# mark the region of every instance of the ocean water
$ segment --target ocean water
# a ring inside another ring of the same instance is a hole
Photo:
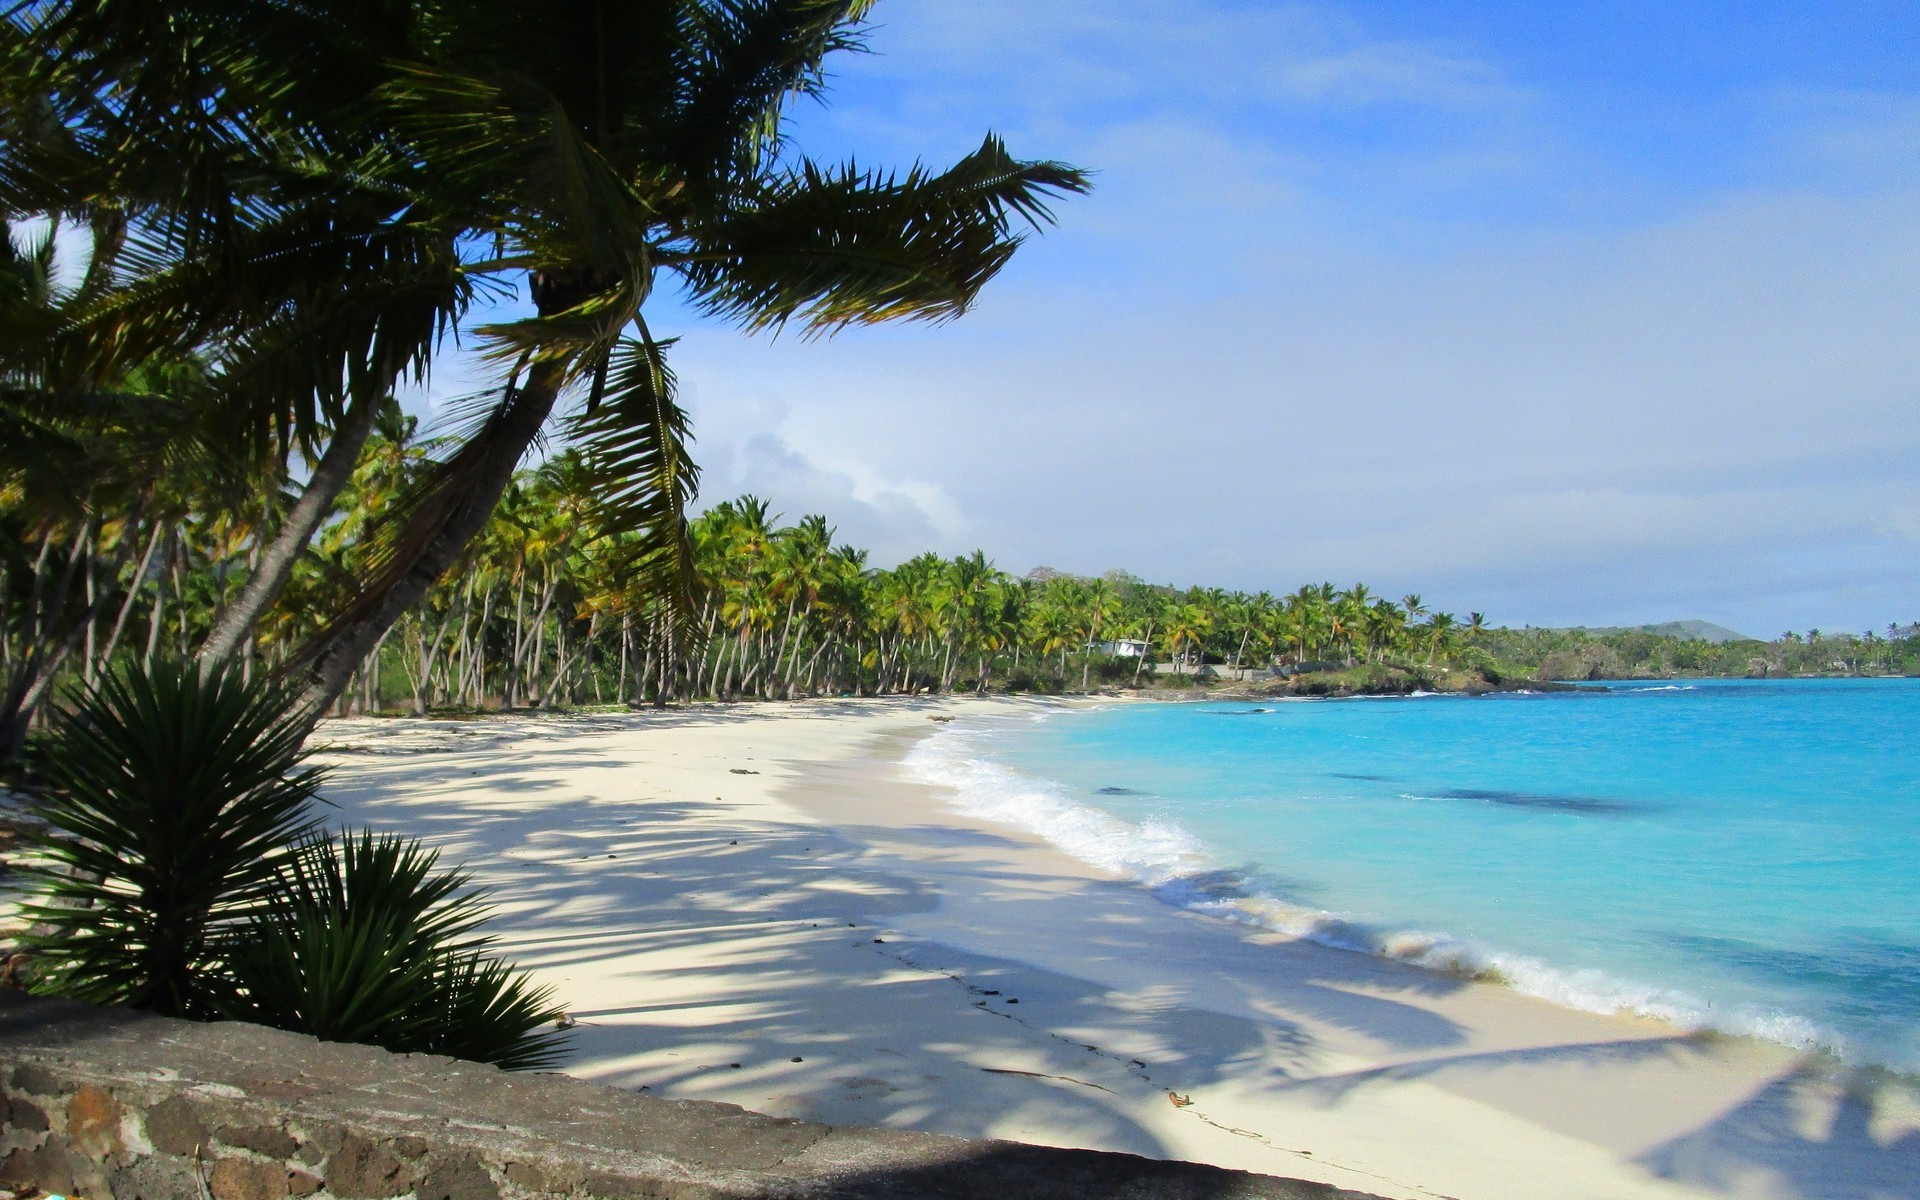
[[[1581,1009],[1631,1012],[1831,1051],[1848,1060],[1920,1072],[1920,679],[1629,683],[1571,693],[1238,703],[1130,704],[1033,716],[961,719],[917,745],[907,764],[920,778],[957,787],[960,809],[1038,833],[1077,857],[1135,877],[1169,903],[1443,969],[1495,973],[1519,990]]]

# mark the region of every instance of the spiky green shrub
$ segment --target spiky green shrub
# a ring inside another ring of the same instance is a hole
[[[303,766],[306,725],[289,690],[269,681],[244,682],[238,673],[164,663],[148,673],[136,667],[110,676],[77,698],[39,754],[50,831],[39,839],[38,896],[26,909],[41,930],[30,939],[34,990],[187,1017],[245,1019],[327,1038],[487,1061],[518,1069],[548,1065],[561,1051],[552,999],[487,952],[493,940],[477,932],[488,911],[464,872],[436,872],[437,854],[393,836],[323,837],[310,813],[322,772]]]
[[[559,1057],[562,1038],[553,1025],[560,1016],[547,990],[533,988],[509,966],[485,953],[493,939],[475,934],[489,911],[463,871],[436,872],[437,853],[399,837],[364,832],[336,839],[310,839],[281,866],[273,903],[255,912],[235,936],[226,962],[237,988],[226,1015],[332,1040],[375,1044],[398,1052],[431,1052],[523,1069],[549,1065]]]
[[[41,898],[27,914],[49,929],[31,940],[37,989],[177,1016],[210,1017],[225,999],[226,983],[219,961],[220,929],[245,917],[265,902],[291,846],[314,827],[309,807],[323,774],[302,766],[305,724],[294,715],[291,693],[267,681],[244,682],[237,671],[200,672],[190,664],[159,664],[150,673],[133,667],[110,675],[79,697],[43,747],[39,765],[48,785],[44,814],[55,830],[41,842]]]

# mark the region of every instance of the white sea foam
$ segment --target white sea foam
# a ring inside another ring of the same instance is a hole
[[[1688,1032],[1709,1030],[1764,1039],[1799,1049],[1822,1049],[1854,1061],[1875,1061],[1907,1072],[1920,1066],[1860,1045],[1803,1017],[1775,1010],[1720,1008],[1687,992],[1626,980],[1600,970],[1562,967],[1538,958],[1477,945],[1443,932],[1380,929],[1324,910],[1298,905],[1260,889],[1241,872],[1221,870],[1200,840],[1172,820],[1132,822],[1076,800],[1066,786],[1017,771],[985,756],[995,723],[974,721],[947,726],[919,742],[903,761],[916,779],[954,789],[954,806],[964,813],[1036,833],[1077,859],[1136,880],[1168,904],[1349,951],[1373,954],[1452,974],[1496,979],[1518,992],[1578,1010],[1602,1014],[1630,1014],[1661,1020]]]
[[[1202,868],[1201,844],[1176,825],[1148,821],[1139,825],[1071,800],[1060,785],[1026,775],[976,754],[980,731],[952,725],[923,740],[906,758],[906,765],[917,778],[953,788],[957,793],[956,806],[966,813],[1035,832],[1083,861],[1153,884]]]

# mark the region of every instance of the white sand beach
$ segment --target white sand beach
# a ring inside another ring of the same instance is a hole
[[[421,835],[495,891],[500,948],[552,989],[578,1020],[570,1074],[658,1095],[726,1101],[773,1114],[1135,1152],[1312,1179],[1385,1196],[1501,1200],[1621,1200],[1709,1196],[1877,1199],[1920,1196],[1920,1113],[1904,1083],[1849,1074],[1760,1041],[1688,1035],[1652,1021],[1574,1012],[1506,990],[1181,911],[1030,836],[958,815],[936,787],[906,781],[896,762],[935,716],[1011,711],[1045,701],[946,699],[709,706],[655,713],[459,721],[351,720],[323,727],[341,821]]]

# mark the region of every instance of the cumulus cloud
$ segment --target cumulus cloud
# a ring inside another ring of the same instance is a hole
[[[832,441],[811,447],[808,428],[794,424],[791,404],[763,386],[733,387],[720,372],[709,372],[706,379],[688,386],[686,400],[697,433],[693,452],[702,469],[700,508],[749,492],[767,499],[789,522],[809,513],[824,514],[837,529],[839,541],[871,550],[877,562],[892,564],[936,545],[958,544],[966,538],[969,528],[957,505],[938,482],[894,474],[861,456],[859,447]]]

